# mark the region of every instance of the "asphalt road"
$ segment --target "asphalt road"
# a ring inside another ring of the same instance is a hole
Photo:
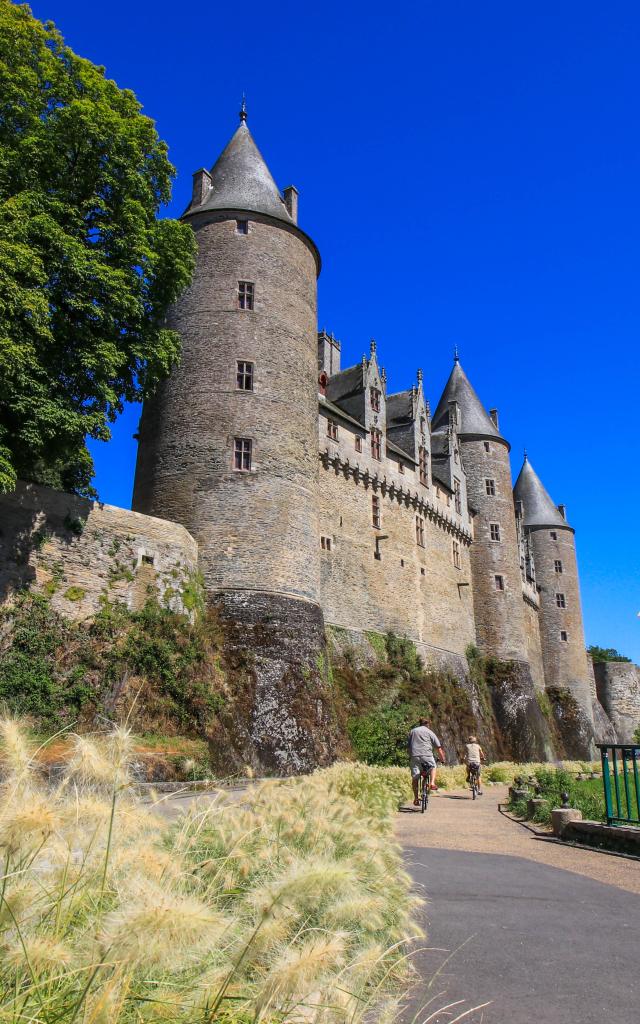
[[[581,875],[520,857],[435,848],[406,847],[408,868],[429,902],[424,912],[430,950],[418,953],[413,961],[422,979],[412,993],[403,1020],[436,1024],[453,1021],[457,1014],[488,1001],[491,1005],[464,1018],[467,1022],[490,1024],[627,1024],[640,1020],[640,896]],[[438,1007],[461,999],[460,1005],[444,1014],[429,1017]],[[628,862],[630,871],[640,871],[638,863]]]

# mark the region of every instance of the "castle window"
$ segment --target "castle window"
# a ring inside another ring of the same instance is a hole
[[[504,576],[500,575],[495,575],[494,579],[495,581],[495,589],[501,592],[505,590]]]
[[[244,281],[238,281],[238,308],[242,310],[254,310],[254,293],[255,287],[252,282]]]
[[[400,461],[398,468],[399,473],[404,475],[405,473],[405,468],[404,464]]]
[[[558,559],[557,558],[554,562],[554,568],[556,573],[558,574],[562,574],[563,572],[563,568],[562,561]]]
[[[420,571],[422,576],[425,576],[426,574],[425,568],[423,567],[421,567]]]
[[[568,636],[567,631],[561,630],[560,633],[560,638],[561,642],[567,642],[568,640]]]
[[[553,540],[557,540],[557,532],[555,531],[550,531],[550,538]]]
[[[356,452],[362,452],[362,439],[360,436],[356,436],[355,439],[355,448]]]
[[[141,564],[145,564],[153,566],[154,564],[154,555],[143,554],[141,557]]]
[[[460,569],[461,567],[460,550],[460,546],[458,542],[454,540],[452,543],[452,553],[453,563],[455,568]]]
[[[419,516],[416,516],[416,542],[420,547],[425,547],[425,525],[423,517]]]
[[[370,387],[370,391],[371,407],[373,412],[380,412],[380,403],[381,391],[374,387]]]
[[[234,438],[234,469],[238,471],[250,471],[252,467],[252,440],[245,438]]]
[[[501,540],[500,525],[496,523],[490,523],[490,540],[498,542]]]
[[[330,439],[337,441],[338,439],[338,427],[335,421],[331,419],[327,419],[327,434]]]
[[[381,504],[380,497],[376,495],[372,495],[372,523],[375,529],[381,529]]]
[[[420,482],[426,486],[428,485],[428,454],[426,449],[424,446],[420,446],[419,451],[419,476]]]
[[[484,448],[486,453],[490,452],[490,446],[489,442],[485,441],[484,444]]]
[[[327,536],[321,536],[321,549],[327,551],[331,551],[332,545],[331,537]]]
[[[379,461],[381,460],[382,444],[382,436],[381,431],[374,429],[371,432],[371,453],[373,458]]]
[[[566,601],[564,593],[556,593],[556,603],[557,607],[562,609],[566,608]]]
[[[248,220],[236,220],[236,230],[238,234],[244,235],[248,235]]]
[[[457,514],[461,514],[462,510],[461,493],[461,488],[460,481],[456,478],[454,478],[454,492],[455,510]]]
[[[495,496],[496,492],[495,487],[495,481],[492,479],[485,479],[486,494],[489,496]]]
[[[237,361],[236,384],[237,389],[243,391],[253,391],[253,363],[244,361]]]

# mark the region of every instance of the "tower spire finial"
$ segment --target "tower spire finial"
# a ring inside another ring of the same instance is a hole
[[[525,447],[523,452],[524,456],[524,462],[527,462],[528,460],[528,456],[526,447]]]
[[[239,115],[241,123],[245,123],[247,120],[246,97],[243,91],[242,97],[241,108],[239,112]]]
[[[459,363],[459,359],[458,348],[457,344],[455,345],[454,346],[454,363]]]

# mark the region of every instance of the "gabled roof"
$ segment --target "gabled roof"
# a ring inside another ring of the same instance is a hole
[[[294,223],[288,212],[279,190],[246,124],[244,119],[211,170],[211,187],[201,205],[189,207],[186,213],[191,214],[211,210],[235,209],[266,214],[290,224]]]
[[[386,416],[388,425],[398,422],[412,421],[413,416],[413,404],[414,400],[412,390],[408,390],[401,392],[387,395],[386,402]]]
[[[362,363],[358,363],[330,377],[327,382],[327,396],[330,401],[338,401],[352,395],[364,391]]]
[[[460,423],[458,432],[461,436],[470,435],[478,435],[482,437],[498,438],[506,443],[493,423],[468,379],[457,358],[437,407],[432,420],[432,429],[436,430],[448,424],[448,402],[455,401],[458,405],[460,416]]]
[[[556,527],[572,529],[560,513],[525,455],[524,462],[514,488],[514,500],[522,503],[524,511],[524,527]]]

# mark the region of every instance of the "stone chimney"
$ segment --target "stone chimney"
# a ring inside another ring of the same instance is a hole
[[[211,187],[211,178],[209,173],[206,169],[202,168],[193,174],[192,206],[198,206],[203,203]]]
[[[341,345],[339,340],[334,337],[333,333],[329,334],[324,329],[318,333],[318,368],[321,373],[324,372],[330,377],[340,372]]]
[[[298,218],[298,202],[299,192],[295,186],[291,185],[284,189],[283,195],[286,208],[293,221],[297,224]]]

